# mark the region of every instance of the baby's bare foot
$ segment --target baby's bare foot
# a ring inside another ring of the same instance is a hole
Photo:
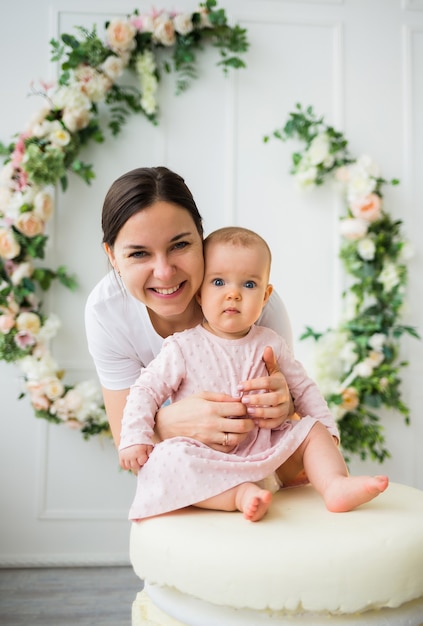
[[[387,476],[350,476],[346,477],[339,477],[332,482],[323,494],[324,501],[329,511],[336,512],[347,512],[375,498],[388,487],[389,480]]]
[[[269,490],[262,489],[253,483],[245,483],[247,484],[240,485],[237,500],[237,506],[240,511],[243,512],[245,519],[255,522],[263,518],[267,511],[272,500],[272,494]]]

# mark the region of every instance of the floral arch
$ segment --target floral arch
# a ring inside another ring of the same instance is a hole
[[[0,176],[0,359],[17,365],[22,373],[22,397],[28,395],[36,416],[55,423],[79,429],[85,438],[110,431],[98,385],[90,381],[73,384],[65,382],[64,373],[50,352],[49,345],[61,325],[58,316],[42,310],[40,293],[49,289],[55,280],[71,290],[77,287],[76,281],[63,266],[53,269],[41,265],[48,237],[44,232],[54,210],[52,190],[57,183],[66,191],[69,171],[89,184],[95,176],[92,166],[80,160],[80,153],[88,143],[105,141],[105,134],[100,124],[100,106],[107,109],[109,130],[113,136],[118,135],[128,117],[135,113],[145,115],[151,123],[158,124],[159,108],[157,98],[158,83],[164,74],[173,72],[176,78],[176,94],[183,93],[197,76],[195,55],[207,45],[216,48],[223,73],[246,66],[241,56],[248,48],[246,29],[229,25],[224,8],[218,8],[216,0],[205,0],[193,13],[172,13],[162,10],[143,15],[136,11],[125,19],[114,19],[105,24],[105,41],[98,38],[95,25],[91,31],[78,27],[78,36],[63,34],[59,41],[51,40],[52,61],[60,63],[60,75],[56,84],[42,84],[32,91],[44,99],[44,106],[9,146],[0,144],[0,154],[6,157]],[[128,71],[137,77],[139,88],[124,85],[124,76]]]
[[[344,307],[338,327],[318,332],[308,327],[300,339],[312,338],[317,342],[315,348],[316,376],[321,390],[338,422],[344,451],[382,462],[391,455],[386,448],[380,413],[381,408],[393,409],[409,423],[409,409],[402,399],[401,388],[401,370],[409,364],[400,360],[400,340],[404,333],[419,338],[416,329],[401,322],[408,276],[407,263],[412,255],[412,249],[402,232],[402,221],[393,219],[384,204],[383,197],[386,185],[398,185],[398,179],[385,180],[375,162],[367,154],[356,158],[349,153],[348,142],[341,133],[316,116],[311,106],[304,108],[298,103],[284,126],[263,139],[266,143],[271,137],[284,141],[295,139],[304,145],[303,151],[293,152],[291,173],[297,185],[302,189],[322,185],[328,181],[336,184],[345,201],[345,213],[340,218],[340,245],[339,256],[346,274],[346,286],[342,295]]]
[[[158,124],[157,86],[165,73],[175,73],[177,95],[186,90],[196,77],[196,55],[206,44],[217,48],[222,71],[246,67],[241,55],[249,48],[245,29],[229,25],[224,9],[218,8],[216,0],[206,0],[191,14],[156,11],[145,16],[136,11],[126,18],[107,21],[105,41],[100,40],[95,29],[78,28],[78,37],[64,33],[59,41],[51,40],[52,61],[61,63],[57,85],[42,84],[35,92],[44,98],[44,106],[9,146],[0,145],[5,162],[0,174],[0,359],[17,365],[22,373],[22,397],[28,396],[37,417],[79,429],[85,439],[110,432],[98,385],[88,380],[74,385],[65,381],[65,374],[50,352],[49,345],[61,324],[56,315],[42,310],[40,294],[56,281],[73,290],[77,283],[64,266],[53,269],[42,266],[47,238],[44,228],[54,212],[52,190],[57,183],[66,191],[69,171],[90,183],[95,175],[91,165],[84,163],[79,156],[87,144],[106,140],[100,124],[100,107],[106,107],[109,117],[108,127],[112,135],[117,136],[130,114],[144,114],[151,123]],[[344,295],[345,313],[338,328],[317,332],[308,327],[302,338],[315,338],[320,385],[338,421],[345,451],[383,461],[387,456],[378,410],[384,406],[395,409],[409,422],[409,410],[400,397],[400,370],[408,363],[398,362],[400,337],[405,333],[418,337],[416,330],[399,322],[407,279],[408,244],[401,235],[401,221],[392,219],[382,205],[384,180],[368,157],[351,158],[343,135],[314,116],[311,106],[304,111],[299,104],[282,129],[274,131],[272,136],[284,140],[295,138],[305,143],[304,152],[294,152],[291,172],[300,186],[321,185],[334,174],[346,198],[346,215],[341,218],[341,258],[350,281]],[[122,83],[126,71],[136,75],[139,87],[127,87]]]

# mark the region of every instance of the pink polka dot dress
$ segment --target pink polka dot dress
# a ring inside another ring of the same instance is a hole
[[[303,441],[316,421],[321,421],[333,436],[340,437],[335,421],[315,383],[308,377],[304,368],[294,357],[283,339],[272,330],[254,325],[246,337],[230,341],[213,335],[201,326],[167,337],[158,356],[144,369],[130,391],[123,416],[120,449],[140,443],[150,444],[154,426],[154,417],[159,407],[169,398],[173,402],[202,391],[225,393],[235,397],[240,396],[237,387],[241,381],[268,375],[262,357],[265,346],[271,346],[290,389],[300,420],[287,420],[277,429],[254,428],[243,442],[229,453],[216,451],[193,439],[186,437],[175,437],[156,444],[148,460],[138,473],[136,492],[129,514],[130,520],[138,520],[186,507],[216,495],[244,482],[257,482],[273,474],[293,453]]]

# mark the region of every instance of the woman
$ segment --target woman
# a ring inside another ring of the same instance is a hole
[[[115,444],[119,445],[122,415],[129,389],[138,377],[141,368],[149,363],[159,352],[164,338],[175,332],[190,328],[202,321],[202,311],[195,297],[202,281],[204,269],[202,219],[191,193],[181,176],[164,167],[135,169],[119,177],[111,186],[105,198],[102,215],[103,244],[113,269],[95,287],[87,300],[85,320],[89,350],[93,358],[102,387],[105,406]],[[285,380],[278,367],[271,349],[266,349],[263,356],[269,376],[243,382],[242,391],[258,391],[254,395],[243,394],[242,399],[205,391],[200,394],[161,408],[156,415],[156,436],[159,441],[174,436],[190,436],[218,450],[227,451],[240,443],[255,425],[266,428],[274,428],[293,415],[293,405]],[[273,293],[257,323],[274,329],[292,346],[291,330],[286,311],[279,297]],[[286,466],[286,481],[291,480],[303,467],[293,458]],[[228,420],[228,416],[240,418]]]

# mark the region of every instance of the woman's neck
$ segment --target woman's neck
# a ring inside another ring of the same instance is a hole
[[[180,332],[189,328],[191,328],[202,322],[203,316],[201,308],[195,300],[192,303],[183,314],[173,317],[169,317],[167,318],[158,316],[155,312],[147,308],[148,313],[152,324],[155,330],[160,336],[164,338],[176,332]]]

